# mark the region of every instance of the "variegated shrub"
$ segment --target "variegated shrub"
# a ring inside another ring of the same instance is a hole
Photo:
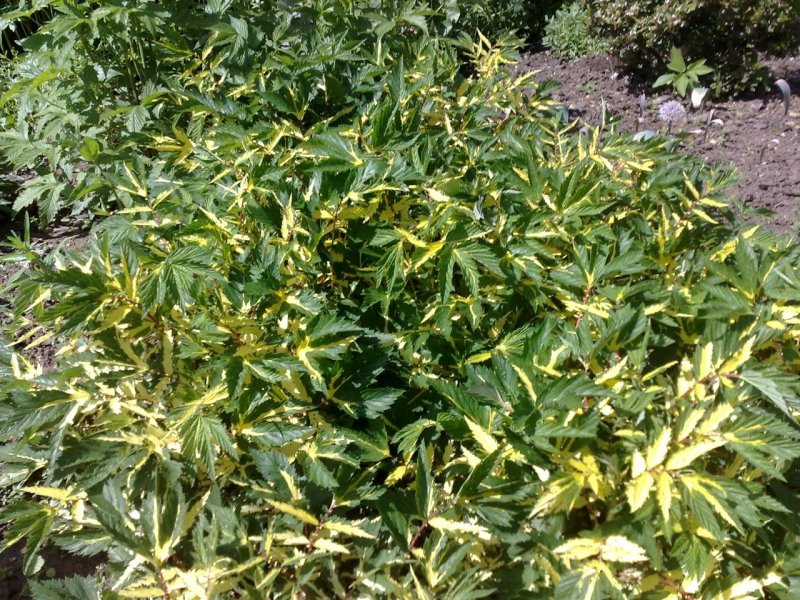
[[[731,177],[671,151],[660,137],[641,144],[607,131],[576,132],[563,124],[544,90],[506,71],[512,51],[482,38],[462,48],[472,63],[461,69],[453,42],[427,33],[424,7],[320,1],[299,6],[229,2],[115,2],[114,9],[161,13],[137,29],[160,54],[157,106],[131,135],[107,113],[107,128],[86,135],[97,104],[125,103],[124,94],[89,97],[74,119],[88,141],[70,151],[68,131],[50,131],[65,161],[89,160],[82,196],[118,211],[96,224],[88,247],[43,258],[15,242],[33,266],[3,292],[15,305],[0,363],[5,541],[27,540],[26,569],[34,576],[43,544],[103,559],[98,576],[62,582],[31,578],[36,598],[654,598],[797,598],[800,593],[799,379],[800,249],[751,225],[729,227],[721,192]],[[56,2],[51,48],[111,26],[94,2]],[[52,334],[64,343],[54,369],[27,361],[25,348]],[[24,93],[31,119],[70,84],[68,77]],[[123,60],[97,39],[83,60]],[[191,25],[167,18],[178,4],[195,16]],[[173,27],[192,31],[178,48]]]

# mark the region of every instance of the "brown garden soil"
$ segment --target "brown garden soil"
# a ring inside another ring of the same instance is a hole
[[[767,209],[774,214],[754,218],[778,233],[796,233],[800,226],[800,99],[796,96],[800,88],[800,57],[764,60],[775,77],[786,79],[794,93],[788,115],[785,114],[782,97],[778,89],[748,98],[707,102],[702,112],[689,111],[687,118],[672,125],[671,133],[679,135],[681,150],[698,156],[707,163],[720,163],[735,166],[739,173],[739,184],[729,191],[730,196],[740,199],[750,209]],[[618,129],[630,133],[647,130],[665,132],[667,126],[658,120],[658,108],[664,101],[681,98],[666,95],[665,88],[654,90],[621,73],[615,61],[607,56],[597,55],[574,60],[562,60],[547,52],[525,54],[518,68],[519,72],[535,72],[536,81],[555,80],[561,84],[552,96],[568,108],[571,119],[580,119],[591,126],[601,123],[603,101],[612,114],[620,119]],[[722,121],[722,125],[710,125],[708,138],[704,140],[704,126],[710,108],[714,110],[714,118]],[[647,94],[645,114],[640,118],[639,98],[642,93]],[[690,108],[690,102],[684,100],[684,107]]]
[[[60,579],[78,576],[87,576],[96,572],[103,565],[103,557],[77,557],[55,548],[46,548],[41,553],[44,563],[40,573],[43,579]],[[29,600],[30,596],[26,593],[27,579],[23,573],[23,545],[22,541],[0,555],[0,600]]]

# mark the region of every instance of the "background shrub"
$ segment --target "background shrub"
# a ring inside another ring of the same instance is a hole
[[[449,0],[438,5],[434,3],[434,7],[443,12],[450,29],[444,32],[456,36],[463,34],[474,37],[478,30],[490,39],[495,39],[510,31],[522,36],[526,35],[531,27],[528,21],[530,10],[529,3],[522,0]]]
[[[451,35],[466,34],[474,38],[478,29],[488,38],[494,40],[506,33],[513,32],[527,41],[531,47],[540,47],[547,18],[552,15],[564,4],[565,0],[448,0],[444,2],[433,2],[433,7],[440,11],[446,16],[445,20],[450,26],[445,31]]]
[[[543,45],[551,50],[557,55],[564,58],[576,58],[590,54],[604,51],[606,46],[603,40],[589,30],[588,15],[584,7],[577,1],[559,9],[554,15],[547,18],[542,41]]]
[[[797,49],[800,30],[800,3],[796,0],[641,0],[634,2],[622,0],[583,0],[590,16],[590,24],[593,30],[607,41],[612,52],[631,68],[651,79],[668,60],[670,49],[673,45],[681,49],[687,60],[691,61],[705,58],[715,70],[717,91],[724,93],[738,93],[766,86],[771,82],[759,63],[759,52],[780,53]]]

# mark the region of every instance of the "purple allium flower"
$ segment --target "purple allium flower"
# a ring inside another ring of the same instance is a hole
[[[664,121],[670,124],[675,121],[682,119],[686,115],[686,111],[683,105],[679,102],[674,100],[670,100],[661,105],[659,109],[659,118]]]

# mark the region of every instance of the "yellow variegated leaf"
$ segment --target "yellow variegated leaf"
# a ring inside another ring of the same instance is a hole
[[[718,222],[707,214],[706,212],[701,209],[697,208],[691,208],[692,212],[708,223],[716,225]]]
[[[622,371],[626,365],[628,360],[628,356],[626,356],[611,368],[595,379],[595,383],[602,384],[617,379]]]
[[[429,590],[428,586],[424,585],[420,580],[413,567],[410,571],[415,585],[415,596],[420,600],[434,600],[434,597]],[[416,557],[424,559],[424,554],[421,549],[415,548],[414,550]]]
[[[149,586],[147,587],[131,587],[123,589],[117,592],[118,595],[124,598],[136,598],[149,599],[163,597],[163,589],[157,586]]]
[[[414,246],[418,248],[426,249],[428,247],[427,243],[415,236],[410,232],[404,229],[400,228],[395,228],[395,232],[399,233],[403,238]]]
[[[133,307],[125,305],[116,308],[109,313],[108,314],[103,322],[93,333],[99,333],[110,327],[114,326],[127,316],[133,309]]]
[[[750,577],[746,577],[720,593],[717,597],[727,600],[740,600],[761,598],[762,583],[757,580]]]
[[[622,536],[610,536],[603,542],[600,556],[603,561],[614,562],[628,563],[639,562],[648,560],[647,554],[642,547]]]
[[[182,523],[181,532],[182,535],[187,533],[192,527],[196,518],[204,508],[207,501],[211,494],[210,490],[204,494],[187,510]]]
[[[721,440],[703,441],[682,449],[673,454],[666,463],[666,470],[676,470],[684,468],[688,466],[701,456],[724,444],[726,440],[720,439]]]
[[[632,477],[636,478],[646,471],[646,462],[644,456],[637,450],[635,450],[632,455],[631,469],[631,473]]]
[[[693,370],[691,362],[685,357],[684,357],[681,362],[680,372],[677,383],[677,390],[678,396],[682,397],[686,395],[691,391],[695,384],[692,374]]]
[[[684,440],[691,435],[702,418],[706,410],[699,408],[693,408],[689,414],[685,418],[680,428],[677,433],[676,438],[678,442]]]
[[[479,425],[470,419],[465,417],[465,421],[473,436],[483,450],[487,453],[492,453],[497,449],[498,445],[494,438],[485,430]]]
[[[715,208],[724,208],[728,206],[726,203],[717,201],[709,198],[702,198],[697,201],[701,204]]]
[[[735,408],[729,402],[724,402],[715,408],[709,416],[701,423],[697,429],[697,434],[704,435],[715,433],[719,427],[720,424],[724,421],[734,412]]]
[[[746,362],[750,358],[755,340],[755,337],[749,337],[736,353],[724,362],[719,369],[719,373],[724,374],[728,374],[734,372]]]
[[[470,534],[475,535],[483,539],[491,539],[491,534],[488,529],[482,526],[473,524],[454,521],[449,520],[442,517],[435,517],[429,520],[429,525],[437,530],[462,534]]]
[[[209,600],[213,597],[211,594],[213,587],[213,580],[230,575],[228,571],[222,574],[218,573],[216,569],[210,568],[203,569],[194,569],[187,571],[177,569],[163,570],[164,579],[171,581],[169,586],[170,590],[176,590],[181,587],[190,592],[192,598],[198,600]],[[249,568],[253,566],[250,560],[247,564]]]
[[[166,329],[162,335],[163,357],[162,364],[165,375],[169,377],[173,376],[173,360],[174,338],[172,332]]]
[[[469,364],[475,364],[483,362],[492,358],[492,353],[488,351],[479,353],[478,353],[469,357],[466,362]]]
[[[669,305],[666,303],[661,303],[653,305],[647,307],[644,312],[646,316],[650,316],[654,314],[657,314],[663,311]]]
[[[599,567],[603,565],[597,561],[592,561],[593,564],[582,565],[580,576],[580,588],[581,596],[575,596],[576,600],[592,600],[595,596],[595,591],[602,576],[602,571]]]
[[[306,546],[311,542],[305,535],[295,535],[289,532],[285,533],[278,533],[274,535],[274,539],[282,545],[293,546]]]
[[[657,477],[657,489],[656,493],[659,507],[661,511],[664,521],[668,522],[670,518],[670,511],[672,500],[672,488],[670,475],[666,472],[660,472]]]
[[[626,489],[626,496],[632,512],[636,511],[643,506],[649,496],[650,492],[655,485],[655,481],[651,473],[645,472],[634,479],[629,483]]]
[[[713,371],[712,357],[713,355],[713,343],[709,342],[702,347],[700,351],[700,357],[697,377],[702,380],[709,376]]]
[[[450,201],[450,197],[434,188],[425,188],[424,190],[430,198],[432,200],[435,202],[441,202],[445,203]]]
[[[672,432],[670,427],[666,427],[661,430],[659,434],[653,442],[647,449],[645,459],[647,469],[653,469],[662,463],[666,456],[671,439]]]
[[[276,509],[281,512],[291,515],[299,520],[315,526],[318,525],[319,521],[316,517],[304,510],[289,504],[282,502],[269,499],[267,502]]]
[[[63,502],[77,498],[80,496],[74,494],[68,490],[52,487],[38,486],[27,486],[22,488],[24,492],[35,495],[53,499]]]
[[[390,486],[394,485],[398,482],[405,476],[408,471],[408,467],[404,465],[399,465],[387,476],[386,480],[386,484]]]
[[[578,498],[581,490],[581,485],[575,475],[571,475],[560,479],[548,479],[548,485],[543,494],[540,495],[535,506],[530,515],[535,516],[538,514],[548,514],[561,511],[567,511],[571,510]],[[584,479],[581,475],[579,479]]]
[[[614,435],[633,441],[644,441],[646,435],[641,431],[637,431],[629,429],[620,429],[615,431]],[[639,456],[643,458],[640,452],[637,450],[634,452],[639,452]]]
[[[568,560],[583,560],[599,554],[603,548],[603,543],[601,540],[586,538],[574,538],[558,546],[554,551],[557,554]]]
[[[331,540],[324,538],[319,538],[314,543],[314,548],[328,552],[348,554],[350,553],[350,549],[343,545],[335,542]]]
[[[327,521],[323,523],[323,527],[329,530],[343,533],[355,537],[367,539],[374,539],[375,536],[353,525],[346,523],[342,523],[334,521]]]
[[[682,477],[681,482],[690,490],[699,493],[725,521],[738,530],[740,529],[734,518],[715,496],[707,489],[707,486],[713,488],[720,489],[718,485],[710,480],[697,475]]]
[[[609,312],[595,304],[585,304],[566,299],[562,301],[567,309],[573,313],[577,314],[580,313],[589,313],[607,320],[610,316]]]
[[[279,470],[281,476],[286,483],[292,496],[292,500],[299,501],[302,497],[302,495],[297,487],[294,479],[290,473],[283,469]]]

